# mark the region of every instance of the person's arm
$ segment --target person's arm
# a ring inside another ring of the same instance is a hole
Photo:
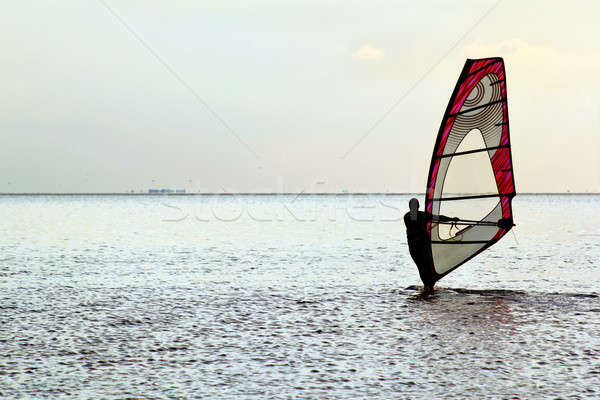
[[[419,218],[422,222],[423,221],[427,222],[432,221],[433,215],[430,213],[422,211],[420,211],[418,212]]]
[[[426,212],[419,212],[423,217],[426,221],[441,222],[450,222],[459,221],[459,218],[455,217],[449,217],[441,215],[436,215]]]
[[[432,215],[432,220],[436,221],[445,222],[455,222],[459,221],[459,218],[457,217],[449,217],[442,215]]]

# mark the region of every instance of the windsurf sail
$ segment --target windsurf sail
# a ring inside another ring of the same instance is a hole
[[[434,215],[433,221],[428,223],[427,229],[431,243],[434,273],[437,280],[483,251],[501,239],[513,226],[512,198],[516,196],[510,143],[506,80],[503,58],[486,58],[466,61],[445,112],[436,140],[429,171],[425,205],[426,211]],[[441,215],[457,217],[459,221],[443,221],[435,217]]]

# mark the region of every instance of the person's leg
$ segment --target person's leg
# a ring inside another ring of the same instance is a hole
[[[435,282],[432,275],[432,259],[430,247],[423,240],[416,240],[409,243],[409,251],[418,269],[420,278],[424,285],[424,289],[430,292],[433,291],[433,287]]]
[[[431,247],[429,243],[423,248],[423,262],[425,266],[424,268],[426,271],[426,277],[424,283],[426,290],[433,292],[434,285],[436,281],[435,277]]]
[[[424,284],[423,291],[424,294],[433,293],[434,291],[433,284]]]

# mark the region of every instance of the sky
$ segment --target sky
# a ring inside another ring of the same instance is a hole
[[[46,193],[145,192],[151,188],[185,188],[189,192],[424,192],[434,141],[451,92],[466,59],[499,56],[505,59],[514,170],[517,192],[600,192],[600,26],[598,1],[524,1],[511,0],[451,1],[257,1],[11,0],[0,4],[0,139],[0,193]]]

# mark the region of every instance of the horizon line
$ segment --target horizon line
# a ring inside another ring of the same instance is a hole
[[[177,193],[173,192],[169,193],[128,192],[0,192],[0,196],[22,196],[29,195],[33,196],[56,195],[99,195],[146,196],[173,196],[216,195],[293,195],[297,196],[314,195],[418,195],[420,196],[425,195],[425,192],[197,192]],[[523,192],[515,194],[516,196],[525,195],[600,195],[600,192]]]

